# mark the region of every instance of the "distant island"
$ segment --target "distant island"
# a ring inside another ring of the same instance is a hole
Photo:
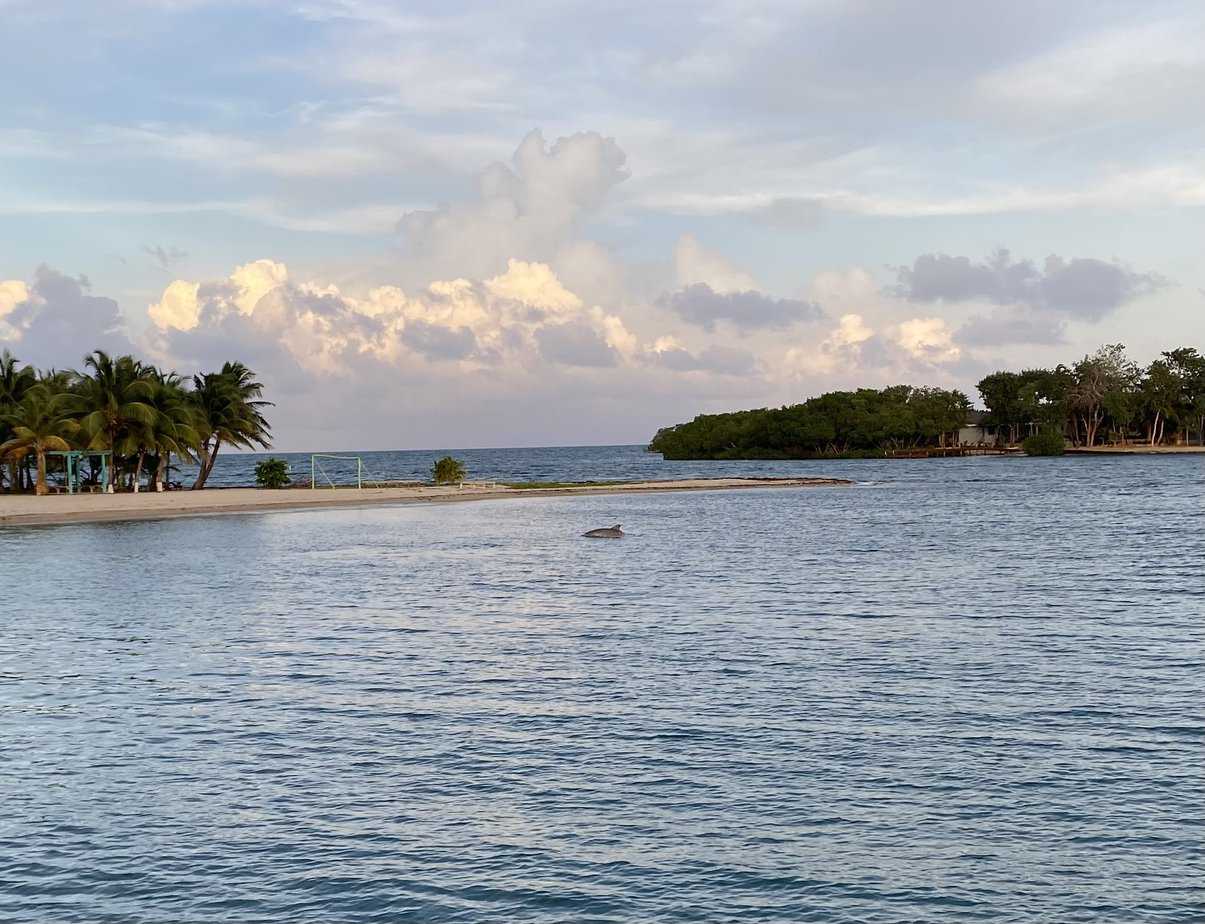
[[[992,373],[977,384],[985,410],[977,410],[963,391],[902,385],[885,388],[829,392],[794,405],[697,416],[693,420],[658,430],[647,448],[671,460],[850,458],[972,451],[1005,451],[1022,447],[1034,454],[1056,454],[1070,448],[1188,445],[1192,439],[1205,447],[1205,357],[1194,347],[1168,351],[1144,369],[1127,358],[1123,344],[1107,345],[1070,366]]]

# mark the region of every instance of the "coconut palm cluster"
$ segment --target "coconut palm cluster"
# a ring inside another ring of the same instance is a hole
[[[167,490],[173,459],[187,461],[199,469],[191,488],[203,488],[222,447],[268,448],[271,430],[264,414],[263,387],[253,372],[240,362],[226,362],[219,371],[198,374],[188,378],[141,361],[131,355],[113,356],[98,350],[86,357],[81,371],[38,370],[21,362],[7,351],[0,353],[0,490],[49,494],[51,480],[64,480],[66,465],[62,452],[81,450],[79,475],[84,487],[109,491]]]

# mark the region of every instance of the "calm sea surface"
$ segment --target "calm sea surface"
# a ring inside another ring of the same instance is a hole
[[[1205,459],[1199,457],[672,465],[632,448],[463,452],[475,477],[572,479],[758,472],[848,475],[857,487],[543,499],[0,530],[0,920],[28,922],[645,922],[666,921],[1007,922],[1188,922],[1205,920]],[[381,454],[382,477],[420,476],[436,453]],[[620,542],[582,540],[582,530],[620,521],[630,535]],[[220,473],[239,480],[234,456]]]

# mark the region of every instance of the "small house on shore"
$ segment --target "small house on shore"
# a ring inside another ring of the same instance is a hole
[[[987,412],[973,409],[968,411],[965,423],[957,432],[957,445],[964,446],[995,445],[998,439],[997,428],[986,426],[984,422]]]

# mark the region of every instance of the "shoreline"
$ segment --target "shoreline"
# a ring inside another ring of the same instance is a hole
[[[168,519],[184,517],[435,503],[450,503],[523,497],[580,496],[598,494],[651,493],[750,489],[755,488],[803,488],[853,485],[851,480],[831,478],[725,478],[721,477],[552,487],[514,488],[492,483],[455,486],[415,486],[372,488],[302,489],[215,488],[198,491],[147,492],[117,494],[0,495],[0,528]]]

